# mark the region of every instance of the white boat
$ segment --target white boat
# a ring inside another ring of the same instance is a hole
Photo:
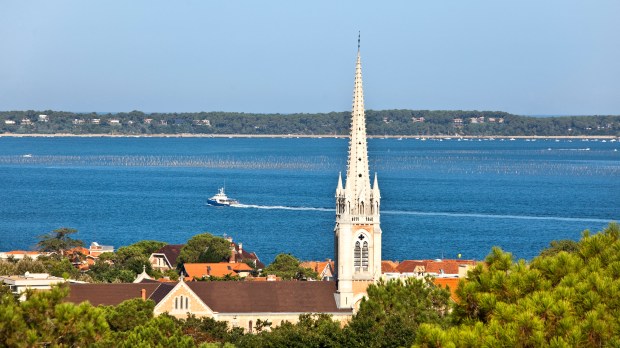
[[[219,190],[217,194],[207,200],[207,204],[214,206],[232,206],[237,205],[240,203],[238,201],[227,197],[225,193],[223,186],[222,188],[219,188]]]

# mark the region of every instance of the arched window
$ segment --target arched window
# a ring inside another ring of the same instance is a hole
[[[358,272],[360,271],[361,263],[361,250],[360,243],[358,240],[355,244],[354,255],[354,267],[356,272]]]

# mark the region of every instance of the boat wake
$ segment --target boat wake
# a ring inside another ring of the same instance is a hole
[[[580,218],[564,217],[539,216],[517,215],[504,215],[469,213],[459,213],[437,212],[427,212],[405,211],[383,211],[382,214],[407,215],[430,216],[466,217],[479,218],[502,219],[536,220],[546,220],[572,222],[596,222],[607,223],[613,219]]]
[[[279,206],[270,206],[256,205],[240,204],[236,204],[231,206],[237,208],[251,208],[258,209],[279,210],[283,210],[306,211],[320,211],[331,212],[335,209],[324,208],[306,207],[301,207]]]
[[[541,216],[517,215],[488,214],[470,213],[435,212],[405,211],[391,211],[386,211],[380,212],[385,215],[405,215],[428,216],[464,217],[494,219],[507,219],[530,220],[545,220],[571,222],[586,222],[607,223],[615,219],[580,218],[576,217],[563,217]],[[273,210],[311,211],[334,212],[334,208],[301,207],[281,206],[271,206],[244,204],[236,204],[231,206],[235,208],[247,208]]]

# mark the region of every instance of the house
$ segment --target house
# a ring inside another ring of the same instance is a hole
[[[329,281],[334,280],[335,268],[334,263],[330,258],[325,261],[309,261],[301,262],[299,266],[304,268],[308,268],[313,270],[314,272],[318,273],[318,280]]]
[[[181,269],[182,276],[184,276],[186,281],[198,280],[213,277],[224,278],[222,277],[230,276],[244,278],[248,276],[254,269],[245,263],[237,263],[221,262],[219,263],[184,263]]]
[[[463,119],[461,118],[454,118],[453,121],[454,124],[457,125],[462,125],[463,123]]]
[[[47,115],[42,114],[38,115],[38,121],[41,122],[48,122],[49,120],[49,119],[48,115]]]
[[[13,120],[6,120],[4,121],[6,125],[14,125],[17,123]]]
[[[27,118],[23,118],[21,121],[21,124],[24,125],[31,125],[34,123],[31,120]]]
[[[228,261],[232,263],[241,262],[249,262],[253,264],[256,269],[262,270],[265,266],[259,259],[255,252],[249,252],[243,249],[243,243],[235,243],[232,241],[232,237],[228,236],[226,239],[231,243],[231,255]]]
[[[424,117],[415,118],[417,117],[412,117],[412,123],[422,123],[426,120],[425,119]]]
[[[180,244],[173,245],[169,244],[161,248],[150,255],[149,260],[151,265],[154,270],[164,271],[174,269],[176,269],[177,265],[177,259],[180,253],[181,249],[184,245]]]
[[[407,260],[400,262],[396,268],[397,273],[399,273],[401,278],[413,277],[422,278],[428,275],[439,278],[462,278],[466,277],[468,271],[477,265],[477,262],[473,260],[436,259],[434,260]]]
[[[23,275],[0,276],[0,282],[9,287],[12,293],[16,295],[20,295],[28,289],[39,290],[50,290],[52,285],[66,282],[65,278],[52,276],[46,273],[31,273],[27,272]],[[24,300],[24,296],[20,296],[20,300]]]
[[[144,118],[144,123],[147,124],[152,124],[150,123],[154,120],[151,118],[146,118],[145,120]]]
[[[13,250],[15,251],[1,252],[0,253],[0,260],[21,260],[27,257],[32,259],[35,260],[39,258],[40,256],[44,256],[48,254],[36,251],[31,251]]]
[[[115,119],[111,119],[107,122],[111,125],[117,126],[121,124],[120,121],[121,120]]]
[[[93,118],[92,120],[91,118],[91,123],[94,124],[100,124],[100,119],[98,118]]]
[[[114,247],[112,246],[101,245],[96,242],[92,242],[88,250],[88,254],[93,257],[97,258],[98,257],[103,253],[108,252],[113,253],[114,251]]]
[[[433,278],[433,283],[438,286],[449,290],[450,292],[450,299],[455,302],[458,302],[458,297],[456,293],[459,283],[462,280],[459,278]]]
[[[73,125],[81,125],[85,123],[85,120],[81,119],[77,119],[77,118],[72,121]]]
[[[167,245],[161,248],[150,255],[149,260],[153,269],[163,271],[169,270],[177,268],[177,259],[184,244],[180,244],[178,245]],[[231,253],[227,261],[230,263],[251,263],[256,269],[260,270],[264,268],[265,266],[259,259],[256,253],[245,250],[242,243],[234,243],[231,236],[225,238],[231,243],[230,245]]]
[[[301,281],[257,282],[193,282],[161,283],[149,281],[138,283],[106,284],[70,284],[70,295],[64,300],[73,303],[89,302],[93,305],[116,305],[126,300],[137,298],[148,299],[155,301],[154,315],[166,313],[178,318],[185,318],[190,313],[200,317],[207,317],[226,322],[232,327],[242,327],[247,332],[253,332],[256,320],[268,320],[278,327],[283,321],[297,322],[300,314],[311,313],[323,313],[332,315],[333,319],[344,323],[352,317],[353,309],[338,309],[334,295],[337,289],[336,282],[305,282]]]

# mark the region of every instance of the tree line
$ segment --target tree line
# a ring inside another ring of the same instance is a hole
[[[350,112],[279,114],[264,114],[224,112],[170,113],[145,113],[138,111],[123,113],[78,113],[48,110],[42,111],[0,111],[0,133],[27,134],[108,134],[131,135],[166,134],[215,134],[272,135],[348,135],[350,126]],[[445,135],[451,136],[620,136],[620,115],[541,117],[520,116],[498,111],[426,110],[366,110],[368,135],[415,136]]]
[[[120,282],[129,283],[135,280],[138,274],[145,272],[155,280],[165,277],[176,281],[180,275],[184,263],[209,263],[228,262],[231,252],[231,242],[224,238],[206,232],[195,235],[181,248],[177,263],[171,270],[163,271],[154,269],[149,259],[150,255],[167,244],[165,241],[143,240],[127,246],[123,246],[112,252],[104,252],[86,269],[81,269],[87,256],[79,251],[84,245],[83,241],[72,237],[79,232],[75,229],[63,227],[40,236],[37,245],[39,251],[49,253],[38,257],[35,261],[31,258],[0,260],[0,275],[10,275],[30,273],[47,273],[53,276],[74,279],[94,283],[115,283]],[[274,275],[284,280],[296,280],[317,279],[318,275],[315,271],[300,266],[300,260],[289,254],[279,254],[270,265],[261,270],[252,260],[238,260],[252,267],[252,276],[261,276]],[[195,280],[212,281],[243,280],[237,276],[227,276],[222,278],[214,277]]]

